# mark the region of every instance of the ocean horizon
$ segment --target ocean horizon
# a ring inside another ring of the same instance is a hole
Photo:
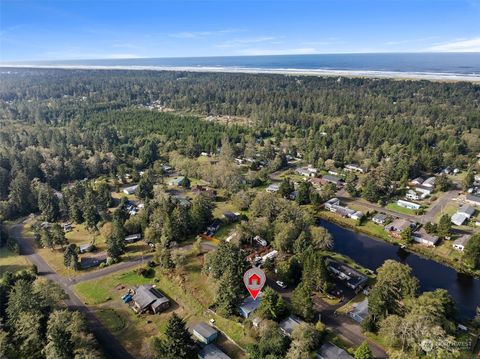
[[[239,56],[189,57],[111,59],[30,61],[2,63],[1,67],[35,67],[58,68],[101,69],[169,70],[219,72],[274,73],[317,75],[326,75],[378,77],[392,77],[422,79],[480,81],[480,53],[354,53],[350,54],[283,55]]]

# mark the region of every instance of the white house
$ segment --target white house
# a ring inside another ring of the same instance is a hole
[[[425,196],[428,196],[432,194],[434,188],[423,185],[417,185],[415,189],[418,192]]]
[[[421,185],[424,181],[425,180],[421,177],[418,177],[414,179],[410,182],[414,185]]]
[[[269,185],[266,189],[266,191],[270,193],[274,193],[278,191],[279,191],[280,186],[276,184],[273,184]]]
[[[415,203],[402,200],[398,200],[397,203],[398,206],[413,210],[417,210],[421,208],[420,204]]]
[[[418,200],[420,199],[420,195],[415,191],[413,190],[409,190],[406,195],[405,197],[408,199],[413,200]]]
[[[363,173],[366,171],[363,168],[358,165],[352,164],[348,164],[345,166],[345,170],[350,171],[354,171],[358,172]]]
[[[453,242],[453,248],[455,249],[463,252],[466,245],[470,239],[471,236],[469,235],[464,235],[462,236]]]
[[[138,187],[138,185],[132,185],[134,186],[127,187],[123,189],[123,193],[125,193],[127,195],[131,195],[135,193]]]
[[[432,247],[436,245],[439,241],[439,237],[437,236],[428,234],[425,230],[422,229],[413,233],[412,234],[412,238],[415,242],[428,246]]]
[[[436,178],[432,176],[432,177],[427,178],[422,184],[424,186],[433,188],[435,185]]]

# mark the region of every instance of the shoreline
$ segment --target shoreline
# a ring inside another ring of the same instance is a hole
[[[405,250],[424,259],[433,261],[439,264],[449,267],[459,273],[470,276],[475,279],[480,279],[480,275],[479,271],[473,271],[467,269],[459,263],[447,259],[436,254],[425,251],[411,245],[406,245]],[[365,235],[375,240],[390,244],[399,247],[403,244],[391,239],[381,238],[360,226],[356,226],[328,216],[322,215],[321,210],[317,216],[323,220],[328,221],[341,227],[348,230]]]
[[[385,79],[404,80],[425,80],[439,82],[463,82],[480,83],[480,75],[471,75],[455,73],[410,72],[388,71],[358,70],[313,69],[279,68],[229,67],[215,67],[203,66],[199,67],[187,66],[136,66],[120,65],[116,66],[96,65],[58,65],[14,64],[10,65],[6,64],[0,64],[0,69],[52,69],[75,70],[125,70],[148,71],[179,71],[201,73],[233,73],[256,74],[268,74],[302,76],[335,77],[360,78]]]

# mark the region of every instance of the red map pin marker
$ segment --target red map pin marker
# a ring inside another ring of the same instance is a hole
[[[251,296],[255,300],[262,289],[266,281],[266,277],[264,272],[260,268],[254,267],[247,271],[244,275],[244,283]]]

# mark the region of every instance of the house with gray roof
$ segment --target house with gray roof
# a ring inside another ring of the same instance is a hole
[[[384,225],[386,223],[388,216],[385,214],[381,213],[377,213],[372,219],[373,222],[379,225]]]
[[[326,343],[322,345],[317,353],[317,359],[352,359],[354,358],[350,355],[344,350],[340,348],[329,342]]]
[[[284,335],[291,336],[292,332],[293,332],[294,328],[301,324],[303,322],[299,318],[293,315],[290,315],[290,316],[286,318],[279,323],[280,328]]]
[[[209,344],[216,340],[219,334],[219,332],[214,328],[208,324],[204,322],[199,322],[193,329],[193,335],[201,342],[205,344]]]
[[[470,235],[464,235],[454,241],[452,245],[454,249],[458,250],[463,252],[467,244],[471,237]]]
[[[199,351],[198,355],[198,359],[230,359],[230,357],[222,351],[219,347],[214,344],[208,344]]]
[[[466,202],[472,205],[476,206],[480,206],[480,196],[471,194],[468,194],[466,197]]]
[[[368,315],[368,298],[366,298],[361,302],[354,304],[354,305],[352,309],[348,314],[352,319],[359,323],[362,323]]]
[[[170,305],[170,301],[158,290],[152,285],[142,285],[136,288],[132,300],[132,309],[138,314],[150,311],[154,313],[158,313],[167,309]]]
[[[243,301],[239,308],[239,313],[242,317],[247,318],[260,306],[263,294],[261,291],[255,300],[250,296],[249,296],[245,299]]]

